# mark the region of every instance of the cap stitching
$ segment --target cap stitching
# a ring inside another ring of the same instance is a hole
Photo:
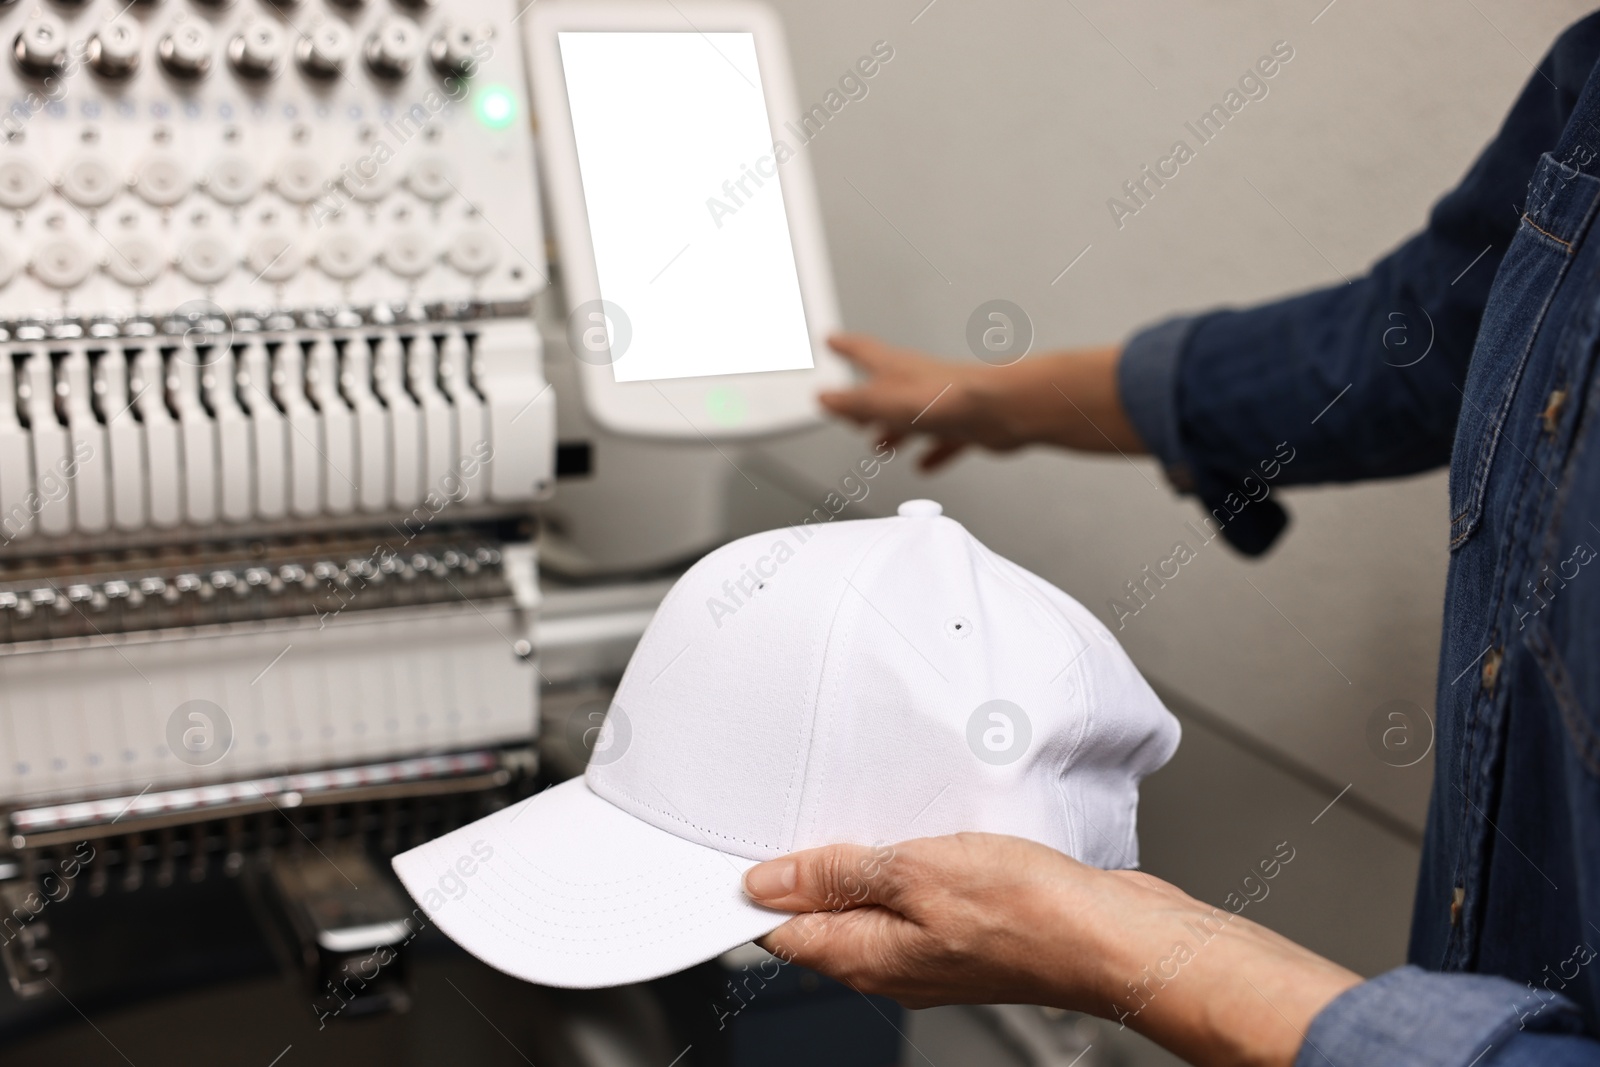
[[[709,567],[709,561],[712,554],[708,553],[690,567],[667,591],[657,606],[653,617],[663,617],[668,606],[677,599],[689,596],[686,590],[688,583],[684,580],[695,570]],[[636,657],[631,656],[613,692],[613,698],[625,688],[635,667]],[[641,674],[644,669],[641,664],[639,668]]]
[[[593,941],[545,933],[524,924],[497,907],[498,899],[485,894],[483,901],[484,907],[478,914],[490,913],[494,917],[508,922],[512,930],[507,930],[505,923],[490,921],[494,926],[509,936],[514,936],[513,931],[519,931],[527,941],[544,942],[554,941],[572,944],[595,944]],[[689,927],[675,927],[672,933],[654,940],[641,942],[628,935],[618,935],[627,943],[616,948],[596,951],[570,951],[569,955],[594,956],[610,956],[625,952],[632,952],[676,939],[684,934],[712,924],[719,916],[709,915],[704,921]],[[655,921],[687,906],[697,905],[719,891],[720,887],[712,887],[698,896],[685,899],[667,911],[656,913],[649,918]],[[583,928],[573,924],[552,923],[558,928],[570,930]]]
[[[655,891],[662,872],[661,868],[645,871],[627,878],[591,883],[576,882],[561,878],[527,857],[520,849],[508,842],[501,842],[532,872],[559,887],[579,890],[579,896],[558,896],[561,900],[614,901]],[[598,895],[588,890],[616,887],[648,878],[653,880],[649,884],[622,891]]]
[[[1074,672],[1082,687],[1084,712],[1080,728],[1064,758],[1064,764],[1071,766],[1088,735],[1090,723],[1098,706],[1095,702],[1093,688],[1090,683],[1091,674],[1080,660],[1092,651],[1094,634],[1081,633],[1069,614],[1053,603],[1048,595],[1030,580],[1031,574],[1018,565],[995,554],[980,542],[985,560],[1003,581],[1014,586],[1038,606],[1042,605],[1047,618],[1065,618],[1071,635],[1083,639],[1087,647],[1077,661],[1069,665],[1069,671]],[[999,565],[1000,561],[1006,563],[1017,573],[1009,576]]]
[[[596,784],[601,785],[615,794],[647,810],[662,815],[676,823],[687,826],[710,836],[760,849],[776,852],[786,851],[785,846],[755,841],[709,829],[671,812],[666,811],[634,795],[616,781],[613,775],[607,774],[605,767],[591,771],[591,788]],[[807,756],[806,765],[810,766],[808,751],[812,746],[805,741],[796,741],[795,770],[791,775],[785,791],[783,804],[784,812],[788,811],[790,800],[794,792],[797,777],[803,781],[804,774],[800,769],[802,756]],[[889,520],[860,520],[866,522],[882,522],[886,527],[863,553],[863,557],[870,554],[875,545],[894,530]],[[829,638],[824,641],[823,664],[817,672],[818,679],[826,673],[827,656],[830,646],[833,623],[830,619]],[[681,579],[669,592],[657,612],[657,617],[661,616],[668,602],[686,583]],[[618,686],[619,693],[627,686],[627,676],[634,666],[631,662]],[[814,724],[817,718],[816,701],[814,697],[809,720]],[[839,609],[843,602],[842,592],[835,606],[833,619],[837,619]],[[821,526],[815,529],[815,535],[830,536]],[[709,556],[694,564],[696,569],[705,563]],[[799,813],[797,804],[796,819],[798,823]],[[819,680],[818,691],[820,695],[821,685]],[[803,795],[800,804],[804,802]]]
[[[1076,764],[1096,710],[1090,670],[1080,661],[1094,649],[1093,633],[1083,634],[1067,612],[1053,602],[1052,598],[1030,580],[1032,574],[1013,562],[995,554],[980,542],[984,561],[1001,581],[1014,588],[1038,609],[1042,609],[1047,620],[1063,620],[1067,631],[1062,637],[1076,637],[1084,641],[1086,648],[1068,668],[1068,676],[1077,678],[1081,689],[1083,712],[1078,729],[1061,761],[1061,773],[1055,776],[1058,793],[1069,816],[1063,822],[1073,856],[1087,856],[1088,842],[1080,833],[1078,825],[1070,816],[1074,808],[1066,790],[1066,774]],[[1013,573],[1007,573],[1005,563]]]
[[[790,777],[786,786],[784,800],[784,821],[789,831],[787,848],[792,850],[801,816],[801,808],[804,803],[804,780],[810,765],[810,757],[815,745],[818,712],[832,644],[832,636],[843,601],[842,591],[836,600],[822,644],[820,662],[810,676],[816,679],[815,688],[802,737],[797,740]],[[802,793],[795,803],[794,821],[789,825],[788,816],[790,801],[794,796],[798,779]],[[888,533],[886,529],[866,550],[870,553],[872,547]],[[815,534],[826,537],[831,535],[818,528]],[[786,846],[774,846],[782,851]]]
[[[666,811],[635,796],[612,781],[602,783],[618,794],[636,804],[671,820],[699,831],[704,834],[747,845],[758,848],[777,850],[779,846],[754,841],[709,829],[671,812]]]
[[[849,585],[840,593],[834,616],[830,623],[824,658],[824,666],[819,678],[816,700],[817,708],[822,706],[823,695],[829,680],[827,668],[833,646],[834,633],[842,625],[841,641],[846,640],[853,631],[852,623],[843,620],[844,606]],[[833,723],[830,715],[828,723],[819,723],[820,713],[813,713],[812,749],[815,750],[819,737],[823,745],[823,757],[820,761],[816,789],[818,795],[825,797],[829,762],[826,757],[826,747],[831,740]],[[815,811],[807,825],[807,837],[815,821]],[[797,810],[796,830],[799,829],[800,814]]]
[[[589,898],[593,903],[605,905],[616,902],[633,894],[622,894],[615,896]],[[496,881],[485,882],[483,888],[490,889],[497,885],[510,886],[515,884],[514,880],[502,876]],[[507,894],[489,893],[484,896],[486,900],[501,899],[507,899]],[[707,888],[701,895],[702,897],[722,887],[720,883]],[[550,925],[570,928],[571,924],[555,922]],[[684,906],[681,902],[673,907],[678,908]],[[673,877],[682,878],[681,871]],[[643,919],[623,920],[626,921],[644,921]],[[541,916],[545,913],[541,910]]]
[[[811,718],[812,728],[805,756],[805,767],[809,769],[812,756],[818,749],[820,709],[829,676],[829,669],[835,644],[834,635],[841,623],[846,627],[845,636],[853,630],[850,623],[842,623],[844,607],[851,585],[850,579],[856,577],[866,565],[879,545],[901,526],[891,520],[882,520],[886,526],[873,541],[866,546],[855,566],[845,580],[845,587],[839,591],[823,647],[822,663],[819,671]],[[805,804],[804,785],[805,774],[801,773],[802,796],[797,806],[794,831],[791,835],[791,848],[798,837],[802,814],[799,809]],[[825,783],[828,776],[828,761],[824,757],[820,762],[819,776],[816,785],[818,796],[826,796]],[[819,732],[831,739],[831,717]],[[865,597],[857,590],[858,596]]]
[[[1063,821],[1070,847],[1068,854],[1073,858],[1085,863],[1090,862],[1085,846],[1085,842],[1079,839],[1074,817],[1074,804],[1069,792],[1069,785],[1066,774],[1053,775],[1054,789],[1060,799],[1066,817]],[[1084,818],[1087,818],[1087,812],[1083,812]]]
[[[580,903],[599,904],[612,904],[620,902],[627,902],[643,893],[654,892],[659,896],[660,884],[669,880],[681,884],[686,881],[692,885],[697,869],[680,867],[652,870],[649,874],[655,879],[654,884],[623,892],[600,895],[568,896],[541,890],[541,895],[547,899],[541,901],[541,907],[549,907],[557,913],[582,914],[579,910],[561,908],[559,904],[576,901]],[[547,872],[521,854],[520,850],[513,849],[529,868],[541,875],[548,876]],[[500,882],[509,884],[513,879],[500,875]]]

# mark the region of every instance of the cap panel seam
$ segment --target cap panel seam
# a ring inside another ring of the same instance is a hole
[[[657,807],[635,796],[627,790],[608,781],[599,783],[615,794],[638,806],[664,817],[671,821],[691,828],[706,835],[764,850],[779,850],[779,846],[754,841],[719,832],[702,826],[674,813]],[[610,799],[596,791],[604,799]],[[753,859],[759,857],[743,857]]]
[[[1086,841],[1078,835],[1077,821],[1073,817],[1075,807],[1066,774],[1053,776],[1056,791],[1061,801],[1067,817],[1064,821],[1069,845],[1071,849],[1070,855],[1081,862],[1087,862],[1086,858],[1088,853],[1085,847]],[[1087,822],[1088,814],[1086,810],[1082,812],[1082,821]]]
[[[657,605],[645,629],[646,633],[657,618],[661,618],[668,606],[677,600],[688,596],[688,583],[684,580],[695,570],[707,565],[713,553],[707,553],[674,581]],[[630,676],[634,672],[637,656],[630,654],[629,660],[613,691],[612,702],[616,701],[616,694],[626,686]],[[641,663],[638,668],[642,673],[644,669]]]
[[[1086,648],[1068,668],[1078,679],[1083,698],[1083,714],[1076,734],[1069,749],[1063,757],[1063,775],[1079,754],[1089,734],[1089,727],[1097,709],[1090,683],[1090,673],[1081,660],[1092,652],[1095,634],[1081,634],[1068,617],[1066,623],[1072,636],[1083,638]],[[1054,621],[1065,616],[1041,590],[1028,581],[1022,568],[999,556],[973,537],[986,564],[1005,582],[1018,590],[1038,608],[1042,607],[1046,619],[1052,622],[1060,633],[1060,624]],[[1000,565],[1002,561],[1019,573],[1010,575]]]
[[[809,750],[805,762],[808,771],[820,740],[823,746],[823,758],[818,761],[818,776],[815,786],[816,795],[826,796],[825,784],[828,777],[828,761],[826,757],[826,745],[831,738],[833,724],[831,718],[825,723],[820,722],[822,698],[830,679],[828,669],[831,664],[836,630],[840,632],[840,639],[845,640],[853,630],[853,622],[843,620],[845,602],[849,589],[848,584],[840,595],[834,616],[830,623],[828,641],[825,649],[823,669],[819,676],[817,699],[817,710],[813,714]],[[790,840],[791,848],[799,835],[806,800],[805,775],[801,775],[801,798],[796,807],[795,825]],[[814,827],[815,817],[814,811],[809,822]]]
[[[1082,798],[1082,790],[1073,789],[1067,774],[1075,765],[1089,735],[1091,721],[1095,719],[1098,708],[1095,689],[1091,682],[1092,674],[1083,661],[1092,652],[1096,635],[1081,633],[1077,625],[1041,590],[1030,581],[1028,572],[978,542],[986,562],[1001,579],[1018,590],[1037,607],[1043,607],[1046,619],[1051,620],[1059,632],[1063,624],[1068,630],[1062,637],[1075,636],[1084,641],[1085,648],[1068,667],[1069,676],[1077,678],[1083,710],[1077,730],[1068,749],[1063,755],[1058,773],[1053,775],[1066,815],[1064,822],[1067,837],[1076,857],[1088,856],[1089,841],[1072,815],[1075,809],[1073,797]],[[1081,820],[1087,828],[1091,816],[1085,803],[1081,809]]]
[[[1129,869],[1139,869],[1141,865],[1141,858],[1139,854],[1138,825],[1137,827],[1139,793],[1136,788],[1133,795],[1127,802],[1128,818],[1125,849],[1123,856],[1125,862],[1131,855],[1133,863]]]
[[[830,678],[830,670],[835,660],[836,634],[843,618],[845,602],[852,587],[852,581],[872,559],[874,553],[883,542],[896,532],[897,520],[888,520],[885,529],[867,545],[856,565],[846,577],[844,587],[839,592],[823,648],[823,654],[810,719],[810,728],[803,759],[797,758],[796,764],[801,792],[795,806],[795,814],[789,837],[789,846],[791,850],[799,836],[807,798],[806,776],[817,753],[819,730],[831,736],[832,721],[820,725],[822,700]],[[827,761],[824,757],[820,762],[818,779],[815,785],[818,795],[826,795]],[[851,624],[844,623],[847,634]]]
[[[682,816],[658,807],[636,796],[625,787],[617,783],[612,775],[605,773],[607,768],[598,768],[590,778],[591,771],[586,771],[585,776],[590,785],[591,790],[603,799],[609,800],[613,797],[620,797],[637,806],[653,813],[663,816],[672,822],[696,830],[702,834],[769,852],[784,853],[790,849],[780,844],[771,844],[723,833],[700,825]],[[787,813],[797,777],[804,778],[800,763],[808,746],[809,736],[802,736],[797,742],[793,769],[785,792],[784,808]],[[660,604],[654,617],[660,616],[667,604],[687,584],[680,578]],[[813,726],[816,718],[816,699],[814,695],[808,718]],[[627,681],[627,671],[631,671],[634,664],[632,658],[618,686],[619,692]],[[820,681],[825,667],[816,671],[819,680],[818,693],[821,688]],[[792,846],[794,834],[790,825],[788,835]],[[827,656],[827,645],[825,640],[823,657],[825,665]],[[891,531],[886,530],[877,537],[879,541]],[[827,536],[819,526],[817,534]],[[755,856],[745,856],[741,858],[757,859],[762,858]],[[794,807],[798,820],[799,803]],[[695,566],[701,566],[706,560],[701,560]],[[794,530],[798,527],[786,527],[785,530]],[[804,549],[806,543],[802,542],[799,549]],[[753,538],[763,536],[757,534],[749,536]],[[838,611],[838,603],[835,609],[835,617]],[[839,604],[843,604],[841,595]],[[870,545],[867,552],[871,551]]]

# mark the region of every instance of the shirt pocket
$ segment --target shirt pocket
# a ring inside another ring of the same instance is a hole
[[[1536,168],[1530,186],[1527,210],[1500,266],[1489,296],[1464,385],[1449,478],[1451,550],[1467,542],[1482,519],[1490,472],[1525,366],[1600,190],[1600,180],[1563,167],[1547,153]]]

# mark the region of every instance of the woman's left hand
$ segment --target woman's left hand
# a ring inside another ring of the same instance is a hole
[[[960,834],[874,848],[844,845],[805,851],[758,865],[745,874],[746,893],[766,907],[801,913],[760,942],[779,958],[815,969],[865,992],[888,995],[912,1008],[951,1003],[1035,1003],[1095,1014],[1125,1022],[1197,1064],[1292,1064],[1312,1018],[1336,996],[1361,978],[1239,915],[1198,902],[1175,887],[1143,873],[1092,869],[1038,843],[1000,835]]]

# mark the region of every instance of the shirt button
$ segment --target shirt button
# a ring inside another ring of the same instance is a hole
[[[1547,405],[1541,416],[1546,433],[1553,435],[1557,432],[1568,394],[1567,389],[1559,388],[1550,393],[1547,401]]]
[[[1485,656],[1482,667],[1482,684],[1485,689],[1494,690],[1503,658],[1503,654],[1501,648],[1492,648]]]

